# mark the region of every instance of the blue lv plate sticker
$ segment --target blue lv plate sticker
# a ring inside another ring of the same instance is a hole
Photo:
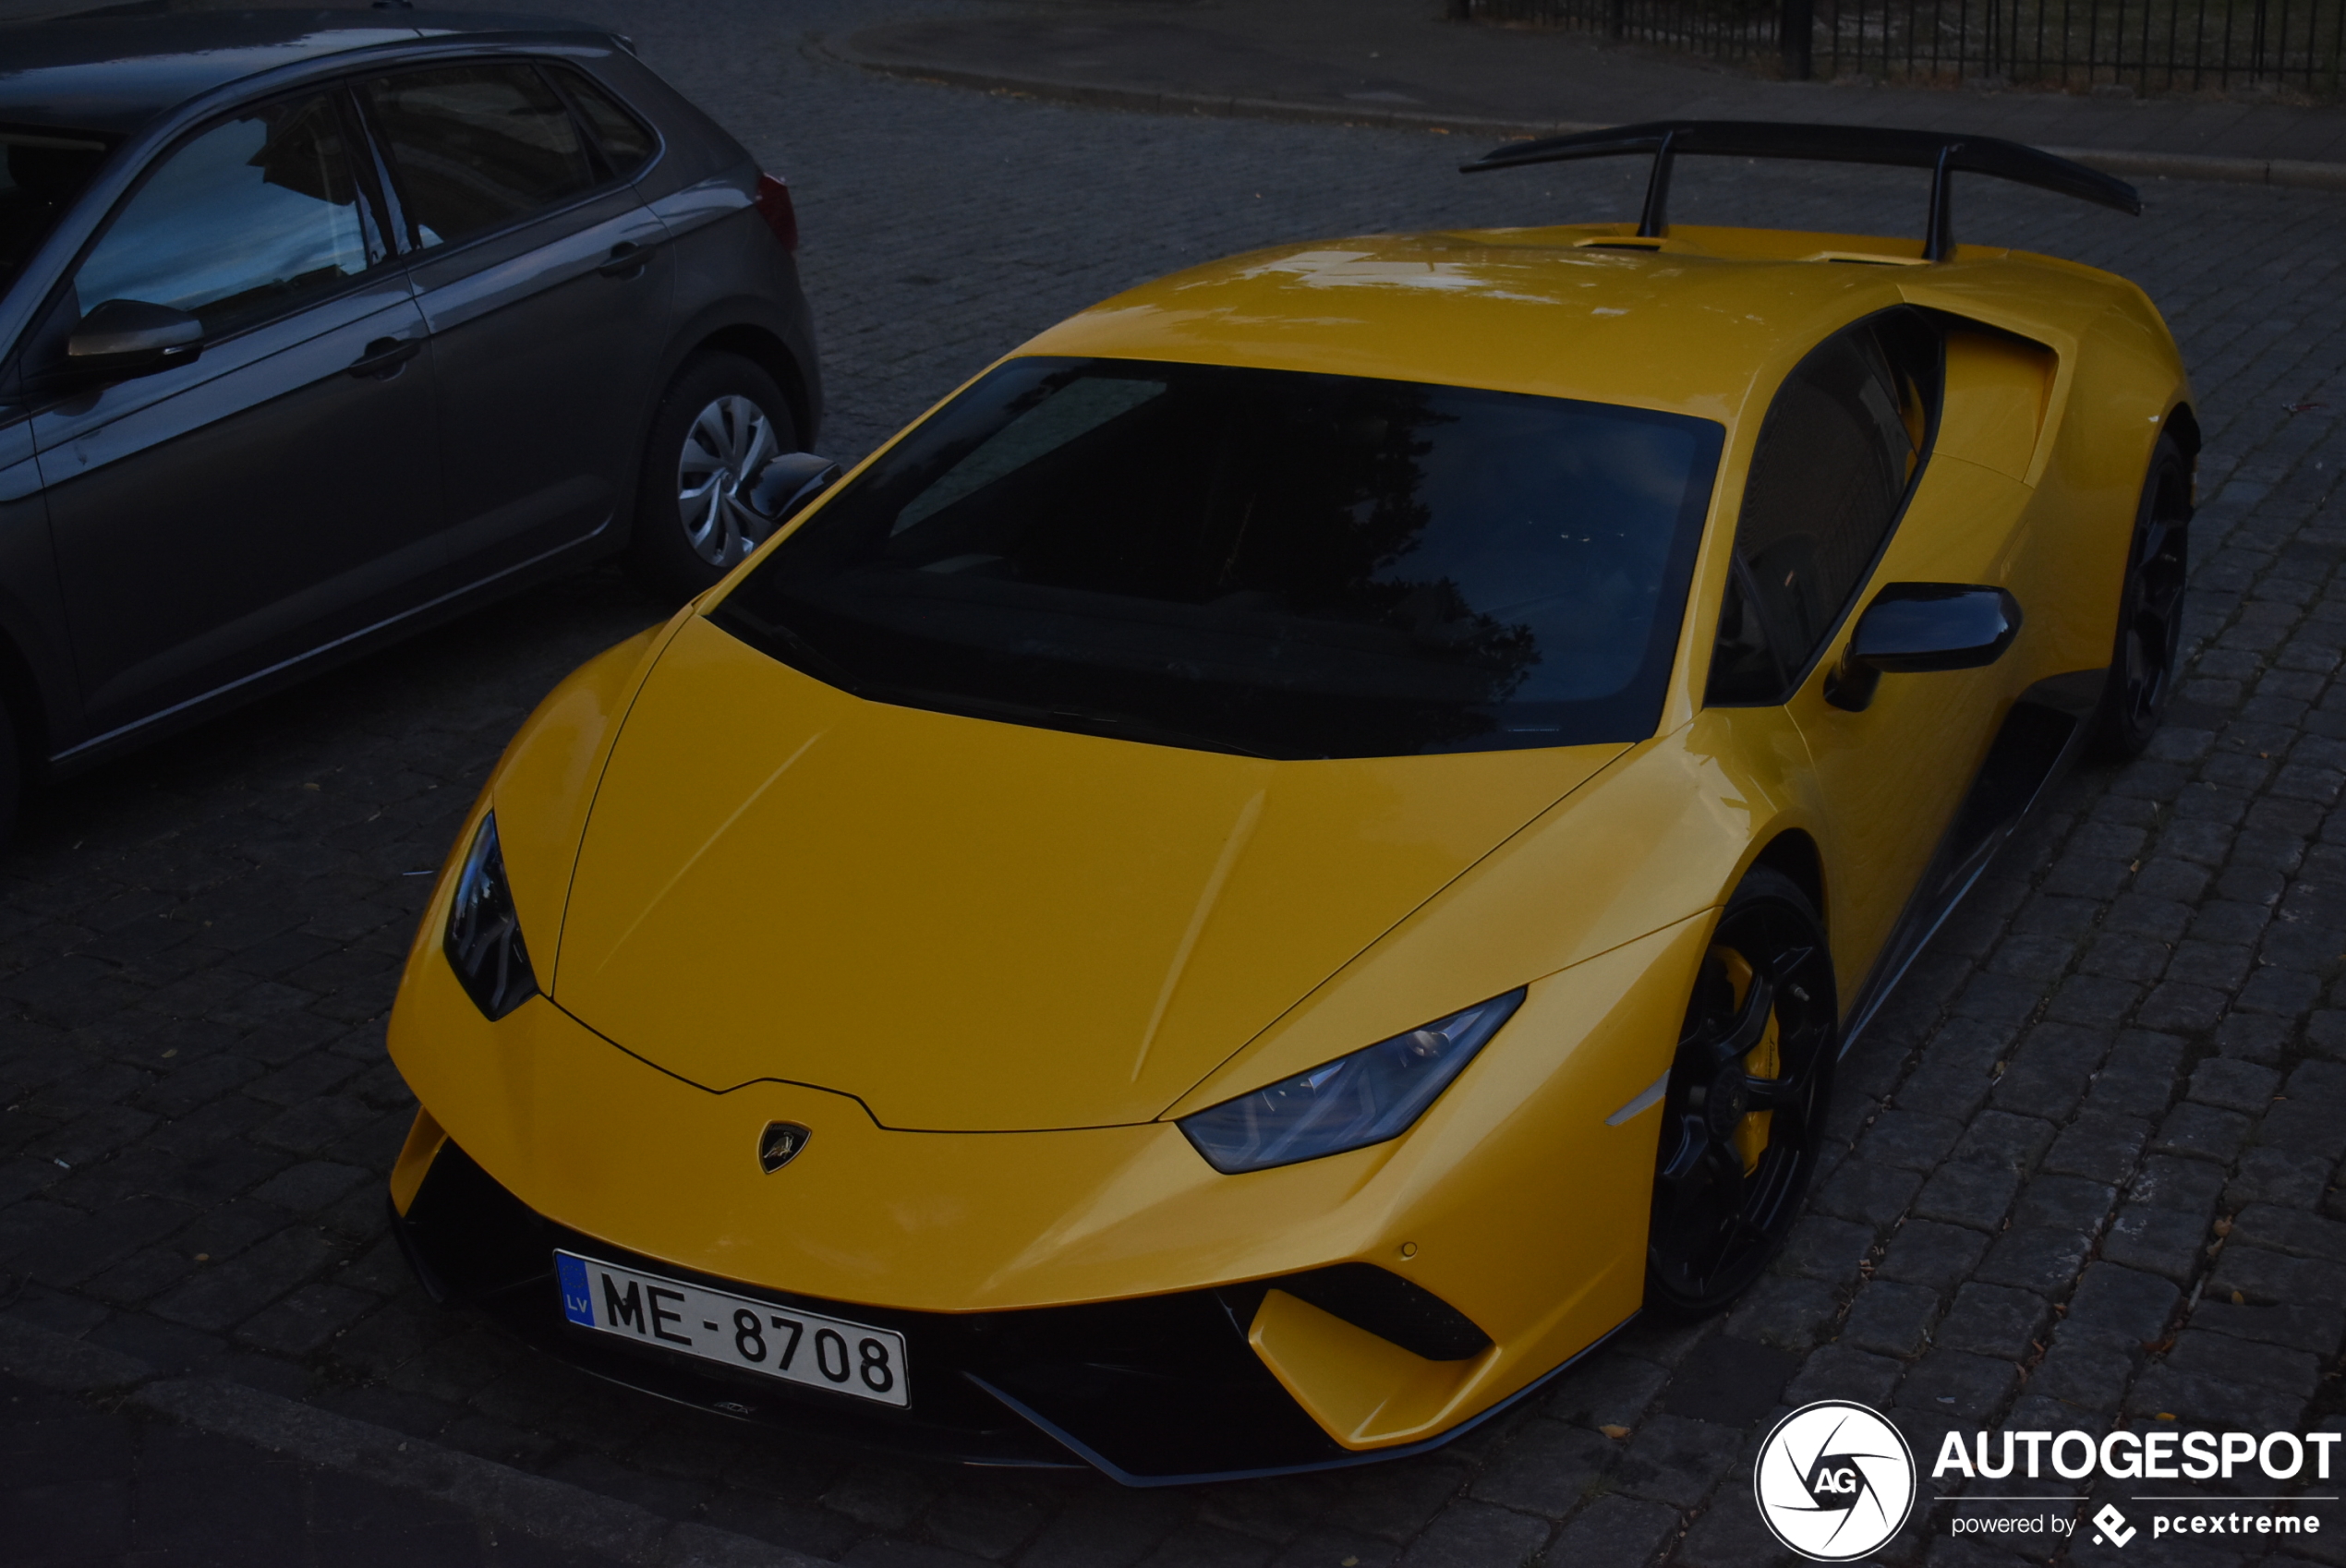
[[[571,1321],[591,1327],[596,1326],[589,1283],[585,1264],[581,1259],[558,1253],[556,1258],[565,1315]]]

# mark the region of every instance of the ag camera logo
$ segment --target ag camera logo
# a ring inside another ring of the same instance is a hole
[[[1870,1407],[1845,1401],[1825,1400],[1808,1405],[1783,1418],[1763,1441],[1754,1468],[1754,1494],[1764,1524],[1784,1546],[1811,1562],[1849,1562],[1878,1550],[1905,1526],[1917,1495],[1917,1468],[1910,1448],[1896,1428]]]

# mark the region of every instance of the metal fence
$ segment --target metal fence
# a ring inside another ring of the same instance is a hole
[[[1530,23],[1672,48],[1722,59],[1745,60],[1777,54],[1782,42],[1781,0],[1450,0],[1454,18]]]
[[[2319,99],[2340,98],[2346,47],[2346,0],[1450,0],[1455,18],[1549,25],[1730,60],[1773,64],[1796,77],[1864,76],[1890,80],[1953,85],[2027,85],[2078,90],[2115,85],[2144,92],[2291,93]]]

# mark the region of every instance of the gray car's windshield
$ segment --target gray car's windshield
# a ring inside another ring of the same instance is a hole
[[[717,623],[808,674],[877,700],[1166,743],[1288,758],[1391,755],[1640,740],[1655,727],[1723,431],[1710,421],[1605,404],[1382,380],[1146,361],[1021,358],[998,368],[906,438],[780,547],[716,612]]]
[[[106,144],[98,139],[49,131],[0,129],[0,292],[5,292],[19,268],[81,189],[105,155]]]

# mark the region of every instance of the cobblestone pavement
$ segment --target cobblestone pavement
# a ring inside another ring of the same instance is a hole
[[[598,1386],[422,1300],[382,1231],[381,1184],[413,1106],[382,1052],[382,1018],[428,879],[502,740],[561,671],[658,614],[609,574],[560,583],[125,762],[33,802],[0,876],[0,1315],[139,1358],[167,1377],[231,1380],[641,1506],[856,1565],[1162,1565],[1739,1564],[1772,1562],[1747,1491],[1752,1447],[1775,1411],[1825,1394],[1889,1407],[1926,1457],[1947,1426],[2340,1428],[2346,1294],[2346,995],[2337,984],[2346,941],[2346,684],[2333,685],[2346,619],[2339,410],[2346,407],[2346,197],[2161,182],[2139,222],[2024,193],[1963,192],[1965,228],[2110,265],[2140,280],[2171,315],[2195,369],[2206,423],[2189,687],[2148,758],[2076,776],[2038,831],[2011,849],[1844,1067],[1835,1122],[1845,1143],[1778,1268],[1731,1317],[1683,1329],[1636,1325],[1523,1410],[1431,1456],[1325,1477],[1139,1493],[1094,1478],[953,1471],[840,1455]],[[589,3],[796,184],[835,405],[826,446],[851,457],[1025,333],[1125,283],[1192,259],[1286,237],[1621,211],[1621,172],[1458,180],[1450,140],[1407,132],[1096,114],[857,75],[805,56],[803,35],[913,13],[851,0],[779,6],[716,0],[656,7]],[[339,1496],[284,1463],[227,1465],[187,1435],[30,1393],[6,1408],[6,1518],[70,1516],[89,1532],[50,1545],[0,1527],[0,1560],[126,1562],[175,1494],[302,1529]],[[1684,214],[1906,232],[1921,218],[1920,179],[1846,171],[1754,177],[1692,163],[1681,175]],[[1952,1538],[1943,1506],[1889,1549],[1894,1561],[2016,1561],[2072,1550]],[[2328,1508],[2328,1531],[2262,1561],[2346,1564],[2346,1509]],[[2172,1561],[2227,1565],[2259,1554],[2196,1538]]]
[[[600,1559],[547,1548],[524,1532],[495,1532],[464,1513],[363,1478],[327,1472],[285,1456],[261,1456],[242,1441],[115,1410],[93,1409],[84,1401],[0,1377],[0,1462],[8,1475],[1,1562],[126,1560],[141,1564],[223,1563],[246,1568],[605,1568]]]

